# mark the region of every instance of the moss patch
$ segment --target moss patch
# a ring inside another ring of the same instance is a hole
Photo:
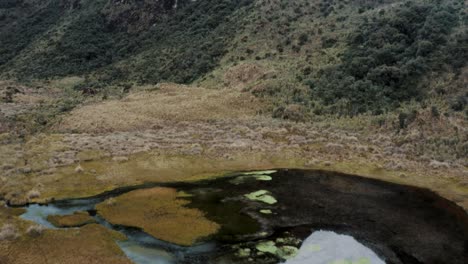
[[[246,172],[242,174],[244,175],[267,175],[272,174],[278,172],[275,170],[267,170],[265,171],[258,171]]]
[[[47,220],[55,226],[58,227],[78,227],[93,223],[97,223],[96,222],[87,212],[76,212],[72,215],[52,215],[47,218]]]
[[[159,239],[173,243],[186,246],[192,245],[199,239],[216,233],[220,227],[217,223],[210,221],[204,217],[204,213],[198,210],[184,207],[190,203],[188,200],[178,198],[177,190],[170,188],[158,188],[133,191],[118,197],[114,198],[113,203],[103,202],[96,207],[100,215],[113,224],[136,227],[140,228],[151,235]]]
[[[259,181],[271,181],[272,179],[272,177],[268,175],[250,175],[246,176],[240,176],[230,180],[230,183],[237,185],[242,184],[251,179]]]
[[[256,245],[256,249],[261,252],[266,253],[277,254],[275,253],[279,250],[278,249],[273,241],[263,241],[265,242],[261,242]]]

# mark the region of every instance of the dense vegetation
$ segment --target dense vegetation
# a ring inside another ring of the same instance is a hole
[[[336,110],[346,114],[354,114],[372,111],[377,114],[393,108],[402,101],[422,98],[424,91],[421,78],[428,72],[433,71],[456,70],[463,66],[467,57],[466,42],[466,32],[450,35],[453,29],[459,22],[458,10],[449,4],[445,4],[440,1],[434,1],[421,4],[408,2],[387,15],[383,9],[377,16],[365,17],[363,23],[349,37],[347,50],[343,54],[341,63],[328,68],[322,71],[317,82],[309,82],[315,96],[320,96],[326,105],[341,103],[342,108]]]
[[[123,87],[123,91],[136,84],[152,84],[164,81],[183,83],[197,82],[205,86],[219,87],[226,83],[225,73],[236,66],[253,65],[261,72],[271,72],[245,84],[245,89],[260,97],[269,98],[273,103],[272,116],[286,118],[325,115],[354,115],[363,113],[382,114],[398,108],[404,102],[425,100],[433,88],[433,83],[450,75],[452,82],[436,92],[449,98],[452,110],[465,112],[468,96],[457,88],[451,88],[466,67],[467,55],[466,5],[463,0],[319,0],[315,1],[303,0],[290,1],[284,0],[178,0],[176,9],[174,0],[153,1],[83,0],[24,0],[20,1],[1,1],[0,6],[0,76],[4,79],[46,79],[80,75],[85,81],[77,84],[75,88],[93,95],[105,87]]]
[[[109,21],[103,13],[110,3],[106,0],[92,1],[82,1],[78,10],[64,10],[60,0],[50,0],[43,6],[26,17],[18,18],[14,30],[2,32],[0,38],[0,69],[7,77],[28,78],[47,78],[71,75],[83,75],[98,72],[100,85],[131,78],[141,83],[156,83],[162,80],[187,83],[213,69],[225,51],[225,47],[235,32],[236,23],[228,18],[236,11],[250,4],[251,0],[221,1],[212,0],[196,1],[178,1],[178,8],[173,11],[171,6],[152,21],[152,26],[136,32],[128,32],[119,22],[123,24],[128,21]],[[43,42],[33,46],[34,50],[26,47],[33,42]],[[2,9],[2,14],[13,7],[8,6]],[[122,20],[131,19],[123,16]]]

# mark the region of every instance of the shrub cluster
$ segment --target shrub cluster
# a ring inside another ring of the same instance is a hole
[[[397,107],[400,102],[414,99],[418,100],[424,96],[422,77],[429,72],[460,68],[465,62],[467,49],[463,47],[463,40],[466,40],[466,32],[451,34],[453,29],[459,22],[459,16],[460,8],[455,8],[450,1],[435,1],[415,2],[407,2],[393,12],[381,13],[373,18],[366,17],[358,29],[349,36],[347,49],[343,54],[341,63],[324,69],[320,72],[317,79],[309,82],[313,96],[322,100],[325,105],[332,105],[346,100],[347,106],[342,110],[351,115],[367,112],[378,114]]]

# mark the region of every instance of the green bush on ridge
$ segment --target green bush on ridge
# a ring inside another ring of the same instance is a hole
[[[358,29],[349,36],[347,49],[342,56],[342,64],[331,66],[319,73],[319,77],[310,88],[313,96],[321,99],[325,105],[333,105],[343,99],[348,99],[349,105],[346,110],[347,114],[352,115],[367,112],[378,114],[398,106],[400,102],[415,99],[421,99],[424,95],[421,79],[427,72],[444,70],[447,66],[456,68],[463,64],[460,59],[466,58],[466,49],[462,51],[456,43],[460,39],[451,39],[450,33],[458,22],[457,10],[449,4],[445,4],[439,1],[432,1],[421,4],[407,1],[404,7],[400,7],[393,13],[387,13],[372,20],[365,19]],[[457,54],[458,58],[452,55]]]

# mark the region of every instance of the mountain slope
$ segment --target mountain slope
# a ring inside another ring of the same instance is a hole
[[[167,81],[182,83],[196,83],[209,87],[238,87],[271,101],[274,106],[271,110],[273,116],[300,120],[322,115],[353,115],[367,113],[377,115],[392,111],[410,101],[423,101],[428,98],[442,97],[446,104],[456,111],[464,111],[468,100],[463,88],[466,84],[468,34],[466,29],[467,15],[465,1],[414,0],[410,1],[392,0],[369,1],[363,0],[316,0],[312,1],[258,0],[141,1],[91,0],[52,0],[42,1],[24,0],[20,1],[5,1],[0,8],[0,74],[5,79],[39,79],[69,76],[83,76],[87,79],[75,87],[93,94],[110,85],[126,83],[126,86]]]

